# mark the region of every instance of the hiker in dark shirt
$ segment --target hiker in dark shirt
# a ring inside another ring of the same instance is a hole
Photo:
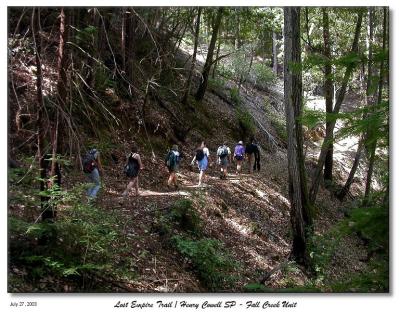
[[[254,170],[258,169],[259,172],[260,168],[260,155],[259,148],[254,138],[251,138],[251,142],[250,143],[246,145],[245,154],[246,152],[246,158],[248,162],[249,174],[253,173]]]
[[[98,150],[93,147],[86,155],[83,160],[83,169],[91,183],[87,191],[88,201],[89,202],[95,201],[97,194],[101,187],[100,174],[102,171],[102,167],[100,159],[100,154]]]
[[[173,145],[172,147],[166,156],[165,161],[169,174],[168,182],[167,183],[169,189],[172,185],[174,185],[175,189],[178,189],[178,183],[176,174],[179,168],[180,156],[177,145]]]
[[[139,196],[139,183],[138,178],[140,170],[144,169],[140,156],[138,153],[138,149],[136,145],[132,145],[131,150],[131,151],[127,156],[127,163],[125,167],[124,171],[129,180],[128,184],[125,190],[122,194],[123,198],[126,198],[133,186],[135,189],[135,196]]]
[[[256,140],[252,137],[250,143],[246,145],[246,157],[248,162],[249,168],[249,173],[253,173],[253,171],[260,171],[260,149],[257,144]]]

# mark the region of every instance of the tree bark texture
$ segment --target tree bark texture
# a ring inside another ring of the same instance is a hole
[[[188,97],[190,93],[191,88],[192,78],[195,67],[197,54],[198,40],[200,27],[201,13],[201,7],[198,8],[198,9],[196,21],[195,36],[193,52],[191,64],[188,77],[186,83],[184,90],[185,90],[184,97],[183,95],[182,102],[183,104],[187,104]]]
[[[338,96],[337,96],[335,105],[332,114],[332,119],[328,126],[326,130],[326,135],[323,142],[320,154],[319,155],[317,167],[314,172],[312,183],[309,194],[310,203],[314,205],[316,198],[319,189],[323,166],[324,166],[325,160],[329,150],[329,138],[333,137],[334,129],[336,122],[337,117],[334,117],[338,114],[344,99],[350,77],[355,67],[355,63],[352,62],[347,65],[345,73]],[[358,50],[358,44],[360,35],[363,13],[359,11],[357,19],[354,38],[352,46],[350,53],[355,54]]]
[[[277,52],[277,36],[275,31],[273,31],[272,35],[272,39],[273,57],[273,71],[275,75],[278,75],[278,69]]]
[[[369,156],[369,163],[368,168],[366,185],[365,192],[365,201],[367,202],[369,198],[371,190],[371,185],[376,155],[377,140],[376,136],[371,144],[372,145],[367,147],[368,152]],[[384,66],[385,61],[383,58],[380,63],[379,79],[378,86],[378,92],[377,101],[375,105],[379,105],[382,100],[383,83],[384,77]],[[386,53],[386,47],[387,15],[387,8],[384,8],[383,29],[382,50]]]
[[[333,107],[333,79],[332,75],[331,54],[330,40],[329,19],[327,8],[322,8],[323,16],[323,28],[324,50],[325,64],[324,68],[325,84],[325,94],[326,116],[326,129],[330,127],[330,117],[332,113]],[[329,143],[328,149],[325,161],[324,176],[325,181],[332,181],[333,171],[333,133],[331,132],[326,134],[330,136],[327,139]]]
[[[37,142],[38,148],[37,153],[39,161],[40,179],[41,177],[40,186],[40,191],[44,192],[46,189],[45,181],[47,180],[47,176],[44,151],[45,131],[45,126],[43,112],[43,101],[42,82],[43,78],[42,74],[41,53],[41,41],[38,37],[38,29],[40,29],[40,24],[39,20],[40,8],[32,8],[31,27],[35,53],[36,69],[36,97],[37,95],[36,103],[37,119],[36,123],[37,133]],[[42,209],[41,217],[43,221],[54,218],[54,214],[48,205],[48,197],[41,195],[41,211]]]
[[[214,25],[213,26],[213,30],[211,39],[207,54],[206,61],[203,69],[202,76],[202,80],[198,89],[195,97],[197,101],[201,101],[203,98],[207,89],[208,79],[210,71],[213,61],[213,55],[217,38],[218,36],[219,27],[221,23],[223,13],[224,9],[225,8],[221,7],[218,10],[216,20]]]
[[[307,234],[307,223],[311,223],[311,218],[308,208],[308,202],[305,181],[304,156],[302,154],[302,128],[298,118],[301,116],[302,98],[302,80],[301,71],[298,67],[301,62],[300,35],[300,9],[293,7],[284,7],[284,51],[285,55],[284,64],[284,95],[286,118],[286,125],[288,137],[288,147],[287,151],[288,159],[289,189],[289,197],[291,205],[291,223],[293,235],[293,240],[291,256],[297,263],[304,264],[308,263],[306,250],[307,244],[306,240]]]

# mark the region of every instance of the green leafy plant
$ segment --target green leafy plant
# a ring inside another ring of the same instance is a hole
[[[267,85],[275,82],[276,81],[276,77],[271,68],[266,65],[263,63],[254,63],[250,72],[251,81],[256,85],[266,86]]]
[[[237,107],[235,111],[236,117],[239,127],[240,132],[240,136],[241,138],[245,137],[249,137],[254,135],[256,128],[253,118],[249,112],[245,109],[239,106],[240,107]]]
[[[287,142],[287,138],[286,121],[284,116],[280,114],[275,110],[267,99],[265,99],[265,109],[267,118],[269,119],[277,134],[282,142]]]
[[[212,291],[221,290],[232,284],[235,279],[231,272],[237,265],[228,255],[223,249],[222,245],[219,241],[212,239],[204,239],[196,240],[186,239],[181,236],[177,235],[172,238],[173,244],[181,254],[190,260],[200,279],[205,286]]]
[[[225,81],[222,79],[217,78],[213,79],[214,78],[209,78],[208,83],[208,87],[212,90],[223,90],[225,86]]]
[[[239,89],[236,87],[234,87],[230,89],[230,95],[231,101],[237,105],[239,105],[241,103],[241,99]]]
[[[75,289],[86,290],[105,289],[100,284],[96,286],[87,283],[88,280],[94,280],[99,276],[105,277],[120,274],[134,278],[135,275],[128,264],[124,265],[125,270],[120,267],[115,249],[123,239],[116,226],[118,218],[116,214],[91,206],[79,203],[82,186],[69,192],[62,192],[57,199],[58,204],[62,203],[64,208],[59,213],[56,221],[52,223],[46,222],[31,223],[14,216],[9,218],[10,234],[10,243],[9,248],[10,262],[28,273],[24,278],[26,283],[34,285],[38,279],[48,281],[57,280],[75,284]],[[43,282],[40,287],[40,291],[63,290],[55,288],[50,284]],[[47,237],[45,243],[41,243],[43,237]]]
[[[193,235],[197,235],[198,236],[201,232],[201,220],[198,214],[195,210],[192,205],[192,201],[187,199],[181,199],[174,202],[170,209],[166,214],[158,213],[156,217],[153,225],[153,229],[161,235],[168,235],[172,234],[174,228],[183,230]]]

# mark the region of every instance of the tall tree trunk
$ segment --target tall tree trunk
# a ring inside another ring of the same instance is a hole
[[[68,26],[69,16],[66,14],[70,12],[62,7],[60,14],[59,42],[58,50],[57,67],[57,83],[58,103],[55,130],[56,135],[55,138],[56,140],[52,143],[56,144],[56,153],[63,153],[66,148],[57,137],[66,138],[66,126],[64,121],[63,123],[63,118],[61,118],[61,124],[59,121],[60,114],[60,110],[66,112],[67,94],[67,58],[65,48],[65,44],[67,40],[68,36]],[[51,176],[54,176],[56,167],[55,159],[53,159],[51,167]]]
[[[131,11],[128,15],[126,19],[126,43],[125,41],[126,46],[125,50],[126,54],[126,68],[127,76],[133,85],[135,85],[135,72],[134,59],[135,51],[134,47],[135,47],[136,38],[135,29],[137,25],[137,19],[136,15],[132,13],[132,9],[129,10]]]
[[[305,7],[305,24],[306,28],[307,42],[308,48],[309,50],[312,46],[312,43],[310,34],[309,21],[309,8],[307,7]]]
[[[240,8],[236,8],[236,15],[235,32],[235,39],[234,44],[235,50],[237,50],[239,49],[241,45],[240,36]]]
[[[307,246],[307,227],[312,224],[312,220],[308,202],[306,180],[304,162],[304,157],[302,149],[302,127],[299,121],[302,113],[302,77],[301,73],[293,68],[292,64],[301,64],[300,33],[300,9],[293,7],[284,7],[284,51],[285,55],[284,62],[284,91],[285,97],[286,127],[288,135],[288,146],[287,150],[288,158],[289,190],[289,195],[291,206],[291,221],[293,236],[293,242],[291,254],[292,258],[298,263],[308,265]]]
[[[358,168],[364,144],[364,139],[363,135],[362,135],[359,140],[357,149],[353,164],[348,177],[345,184],[342,189],[338,192],[337,197],[338,199],[342,201],[348,193],[353,182],[355,174]]]
[[[331,54],[330,39],[329,22],[329,18],[326,7],[322,9],[323,15],[323,28],[324,50],[325,64],[324,68],[325,84],[325,93],[326,115],[326,129],[330,128],[330,120],[333,108],[333,79],[332,75]],[[327,153],[325,161],[324,176],[325,181],[332,181],[333,169],[333,133],[326,133],[329,144]]]
[[[195,36],[193,53],[192,58],[191,65],[185,87],[185,92],[182,101],[183,104],[187,104],[188,97],[191,89],[192,78],[196,62],[197,52],[199,34],[201,15],[201,7],[198,8],[198,9],[196,21]]]
[[[371,190],[371,184],[374,167],[375,160],[375,156],[377,144],[377,137],[372,141],[371,146],[367,146],[369,157],[369,163],[368,168],[366,185],[365,192],[365,202],[367,202],[369,198]],[[375,105],[379,105],[382,100],[383,83],[384,77],[384,65],[385,61],[383,58],[380,63],[379,81],[378,86],[378,92],[377,101]],[[386,53],[386,40],[387,22],[386,24],[387,16],[387,9],[388,8],[384,7],[383,31],[382,50]]]
[[[246,81],[246,79],[248,76],[251,70],[253,62],[254,56],[254,49],[252,46],[251,51],[250,60],[248,69],[247,69],[246,73],[242,74],[244,73],[241,74],[238,85],[238,93],[240,93],[241,88],[242,84]]]
[[[45,130],[43,111],[43,104],[42,81],[43,79],[41,65],[41,40],[39,40],[37,32],[40,27],[39,16],[40,12],[40,8],[32,8],[31,27],[35,53],[36,69],[36,100],[37,122],[36,120],[38,153],[40,175],[41,179],[40,184],[40,191],[44,192],[46,189],[45,181],[47,180],[47,176],[45,158],[44,152]],[[42,212],[41,216],[43,221],[50,219],[54,217],[53,213],[48,206],[48,197],[41,195],[41,206]]]
[[[221,41],[220,34],[218,37],[218,42],[216,54],[216,60],[218,60],[220,52]],[[213,68],[212,74],[212,78],[215,79],[215,75],[217,70],[218,62],[219,61],[215,61]]]
[[[215,23],[213,26],[213,30],[211,39],[205,63],[202,74],[202,80],[195,97],[197,101],[201,101],[203,98],[205,94],[207,86],[209,73],[212,65],[215,46],[218,35],[219,27],[221,23],[223,13],[224,9],[223,7],[219,7]]]
[[[340,191],[337,192],[336,195],[337,198],[342,201],[348,193],[353,182],[355,174],[358,168],[362,154],[363,149],[365,143],[366,131],[361,134],[359,139],[358,146],[354,160],[353,164],[348,177],[345,184]],[[369,73],[365,79],[365,67],[363,63],[360,73],[360,80],[364,89],[366,90],[364,97],[364,105],[368,105],[368,89],[367,87],[370,83],[371,79],[371,75],[370,66],[368,66],[368,73]],[[370,64],[369,60],[371,60],[372,54],[372,45],[369,45],[369,56],[368,65]],[[365,120],[367,115],[364,112],[363,116],[363,120]]]
[[[278,66],[277,49],[277,35],[275,31],[273,31],[272,35],[272,39],[273,57],[273,71],[275,75],[278,75]]]
[[[121,49],[122,67],[122,71],[125,72],[126,68],[126,54],[125,50],[126,44],[126,8],[124,7],[120,10],[122,10],[121,15]]]
[[[326,131],[326,135],[324,139],[318,161],[317,168],[316,168],[313,176],[312,183],[309,194],[310,203],[314,205],[319,188],[319,187],[322,174],[322,170],[325,162],[326,156],[329,150],[329,144],[330,142],[328,138],[333,137],[334,128],[336,123],[336,116],[339,112],[344,99],[350,77],[355,67],[355,63],[352,62],[347,65],[344,77],[341,86],[332,114],[332,122],[328,124]],[[359,11],[357,19],[355,33],[351,51],[352,54],[356,54],[358,50],[358,44],[361,28],[363,13]]]

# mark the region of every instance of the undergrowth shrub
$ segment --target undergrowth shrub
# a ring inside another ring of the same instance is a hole
[[[241,103],[241,99],[239,89],[236,87],[232,87],[230,90],[230,96],[231,100],[234,104],[239,105]]]
[[[265,101],[265,109],[267,117],[270,120],[271,124],[274,128],[278,136],[281,141],[286,143],[287,141],[287,136],[286,123],[285,116],[284,116],[280,114],[275,110],[267,99]]]
[[[315,286],[320,287],[337,292],[387,292],[389,289],[389,219],[388,207],[383,206],[378,200],[367,207],[352,208],[349,217],[340,222],[329,231],[323,235],[315,235],[311,238],[310,255],[314,269],[316,273],[316,277],[313,282]],[[367,250],[367,266],[360,272],[356,272],[347,274],[336,279],[328,278],[328,270],[332,263],[333,256],[340,246],[341,239],[347,235],[358,235],[363,241]]]
[[[319,125],[324,125],[326,121],[326,117],[325,112],[318,110],[316,110],[305,107],[303,111],[303,114],[301,118],[301,123],[309,129],[311,129]]]
[[[157,214],[153,225],[153,229],[161,235],[171,235],[174,229],[182,230],[190,234],[197,236],[201,234],[202,226],[201,220],[199,215],[192,205],[192,201],[188,199],[182,199],[175,201],[167,213],[159,212]]]
[[[254,63],[252,67],[249,75],[250,77],[250,81],[256,85],[265,86],[273,83],[276,81],[276,77],[271,68],[268,66],[262,63]]]
[[[239,139],[248,138],[255,135],[256,127],[253,118],[249,112],[245,109],[244,108],[240,106],[236,108],[235,113],[239,128]]]
[[[224,90],[225,85],[225,81],[223,79],[219,78],[209,78],[208,83],[208,87],[212,90]]]
[[[104,283],[96,283],[99,277],[111,277],[121,274],[125,277],[134,278],[136,275],[130,263],[125,263],[122,268],[114,249],[118,246],[119,251],[124,252],[124,246],[119,246],[119,241],[122,240],[121,234],[115,226],[117,222],[117,217],[114,213],[80,203],[79,194],[83,191],[81,186],[72,192],[64,193],[57,199],[58,203],[63,203],[63,209],[59,208],[58,217],[54,223],[44,222],[32,223],[15,216],[9,216],[9,260],[13,267],[18,267],[18,271],[23,271],[25,283],[32,285],[34,291],[58,292],[63,290],[63,284],[73,284],[75,290],[106,290]],[[13,285],[9,285],[11,291],[17,291]],[[40,242],[46,237],[45,244]]]
[[[191,240],[178,235],[172,237],[172,241],[177,250],[184,256],[189,259],[204,286],[211,291],[223,290],[225,288],[230,287],[235,280],[235,276],[230,272],[237,267],[237,263],[229,257],[229,255],[224,251],[221,243],[217,240],[204,238],[199,240]]]

